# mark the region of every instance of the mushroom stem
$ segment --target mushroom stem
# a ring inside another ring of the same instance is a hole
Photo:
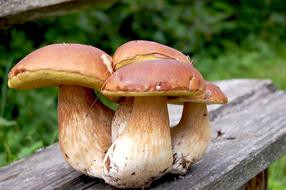
[[[111,127],[112,131],[112,142],[114,142],[122,132],[127,125],[128,122],[131,115],[133,104],[134,99],[130,97],[122,97],[119,103],[119,106],[116,111],[113,118]]]
[[[111,144],[111,130],[110,128],[113,115],[113,112],[98,101],[97,100],[92,89],[76,86],[63,85],[59,87],[58,106],[59,143],[65,159],[73,168],[91,176],[97,177],[101,178],[104,155]]]
[[[131,115],[126,127],[120,136],[115,140],[105,156],[104,163],[103,177],[106,182],[117,187],[124,188],[135,188],[150,186],[151,182],[165,174],[172,165],[173,160],[172,153],[171,141],[167,105],[167,97],[135,97]]]
[[[170,170],[170,173],[179,174],[185,174],[191,166],[194,163],[202,158],[206,151],[211,138],[211,130],[207,113],[207,108],[206,104],[185,102],[182,117],[179,123],[176,127],[171,129],[172,142],[173,150],[173,156],[174,160],[172,170]]]

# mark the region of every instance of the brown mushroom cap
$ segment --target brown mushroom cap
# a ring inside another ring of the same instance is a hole
[[[97,89],[99,89],[103,82],[112,72],[111,60],[110,56],[103,51],[97,48],[91,46],[78,44],[52,44],[54,45],[49,45],[32,52],[20,61],[10,72],[8,76],[8,85],[10,88],[21,89],[30,89],[39,87],[59,85],[60,84],[66,84],[77,85]]]
[[[188,96],[199,95],[203,93],[205,89],[205,84],[203,79],[200,73],[190,64],[183,63],[178,61],[169,59],[163,60],[152,60],[137,62],[126,66],[114,72],[112,76],[107,79],[103,88],[103,94],[110,96]]]
[[[174,59],[182,62],[191,63],[191,62],[188,57],[179,51],[175,49],[165,45],[156,42],[143,40],[136,40],[134,41],[130,41],[118,47],[113,56],[113,65],[115,69],[117,69],[122,66],[121,62],[134,59],[139,57],[139,60],[153,59],[155,59],[150,57],[153,56],[159,59]]]
[[[173,98],[169,98],[169,103],[178,104],[185,102],[193,102],[209,104],[225,104],[228,102],[228,98],[226,96],[221,90],[218,86],[211,82],[207,81],[205,81],[205,84],[206,86],[204,94],[199,96],[194,96],[190,97],[186,96],[176,97],[172,99]]]

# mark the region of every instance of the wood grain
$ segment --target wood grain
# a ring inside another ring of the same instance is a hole
[[[193,166],[186,176],[178,177],[172,175],[168,175],[157,181],[149,189],[210,189],[214,190],[219,189],[225,189],[230,190],[240,188],[247,182],[265,169],[275,160],[286,153],[286,119],[285,115],[286,105],[286,93],[279,91],[278,92],[270,81],[248,80],[233,80],[218,82],[219,86],[226,92],[230,99],[229,104],[224,106],[209,106],[213,130],[212,142],[204,159]],[[69,167],[63,160],[60,153],[58,144],[49,147],[38,152],[32,156],[4,168],[0,169],[0,189],[64,189],[114,189],[98,179],[92,179],[80,174]],[[171,120],[175,123],[181,115],[177,113],[181,107],[170,106]]]
[[[102,3],[111,3],[115,0],[108,1],[100,0],[0,0],[0,29],[2,29],[12,25],[19,24],[32,20],[44,17],[50,16],[61,15],[66,14],[70,12]]]

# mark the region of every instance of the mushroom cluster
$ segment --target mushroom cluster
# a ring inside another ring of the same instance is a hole
[[[155,180],[167,173],[185,174],[192,165],[203,157],[210,141],[211,134],[206,105],[215,103],[222,104],[227,102],[227,98],[217,86],[204,80],[200,73],[194,68],[189,58],[175,49],[155,42],[139,40],[125,43],[117,49],[112,58],[102,50],[91,46],[76,44],[54,44],[39,49],[29,54],[11,69],[8,78],[8,87],[18,89],[30,89],[48,86],[59,86],[58,108],[59,144],[65,160],[75,169],[91,176],[104,179],[106,183],[121,188],[132,188],[147,187]],[[177,126],[170,127],[167,103],[184,104],[182,117]],[[94,94],[94,90],[100,91],[104,95],[116,101],[119,105],[115,112],[102,104]]]

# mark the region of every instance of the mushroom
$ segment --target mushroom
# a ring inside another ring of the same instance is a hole
[[[203,96],[181,97],[169,101],[175,103],[180,103],[184,102],[184,106],[182,116],[180,121],[178,125],[171,129],[172,143],[174,160],[172,170],[170,170],[170,173],[179,174],[183,175],[187,172],[191,165],[198,161],[202,158],[206,151],[211,138],[211,128],[210,128],[207,110],[207,104],[222,104],[227,103],[227,98],[219,88],[214,84],[206,81],[206,87],[205,92]]]
[[[104,81],[112,72],[111,58],[103,51],[94,47],[80,44],[53,44],[39,49],[29,54],[23,59],[9,72],[8,81],[8,87],[18,89],[30,89],[48,86],[59,85],[58,108],[59,142],[64,158],[73,168],[91,176],[101,177],[103,156],[111,144],[111,130],[110,128],[113,115],[113,112],[98,101],[94,93],[93,89],[100,89]]]
[[[148,187],[154,180],[159,178],[167,172],[172,167],[173,159],[169,121],[167,106],[167,96],[189,96],[202,94],[204,90],[204,83],[202,78],[198,71],[190,64],[183,63],[175,60],[165,59],[163,60],[152,60],[139,62],[130,64],[123,67],[114,72],[106,81],[102,93],[109,96],[113,96],[134,97],[132,110],[126,125],[108,150],[104,158],[103,179],[108,183],[117,187],[124,188]]]
[[[191,63],[188,56],[185,55],[179,51],[175,49],[165,45],[156,42],[143,40],[133,40],[135,41],[130,41],[124,44],[117,48],[113,56],[113,67],[116,70],[122,67],[135,61],[153,60],[168,59],[173,59],[177,60],[181,62]]]
[[[201,159],[205,152],[208,146],[210,137],[210,131],[209,122],[207,116],[203,117],[198,117],[198,116],[207,114],[207,109],[205,103],[211,104],[212,103],[226,103],[227,99],[218,87],[212,83],[206,82],[207,88],[204,94],[196,95],[198,96],[180,97],[175,99],[175,103],[183,103],[185,98],[187,100],[185,104],[184,109],[180,123],[176,128],[172,128],[172,142],[174,154],[174,164],[173,169],[169,172],[174,173],[185,174],[193,162]],[[148,60],[162,60],[171,58],[177,60],[187,63],[191,63],[188,57],[175,49],[169,47],[155,42],[138,40],[139,41],[132,41],[122,45],[118,48],[113,56],[113,63],[115,68],[118,69],[126,65],[137,61]],[[125,100],[120,103],[118,111],[114,114],[117,116],[113,119],[112,126],[112,132],[113,136],[112,141],[114,142],[117,136],[119,136],[123,130],[127,126],[127,122],[131,114],[132,106],[133,104],[125,99]],[[186,134],[192,134],[194,130],[198,130],[198,134],[194,135],[193,138],[188,139],[185,143],[180,140],[180,137]],[[180,149],[192,150],[192,153],[182,151]],[[172,102],[174,97],[169,97],[167,101]],[[188,101],[196,102],[198,103],[188,103]],[[202,129],[199,128],[203,125]],[[124,120],[126,122],[120,122]],[[186,132],[191,131],[191,133]]]

